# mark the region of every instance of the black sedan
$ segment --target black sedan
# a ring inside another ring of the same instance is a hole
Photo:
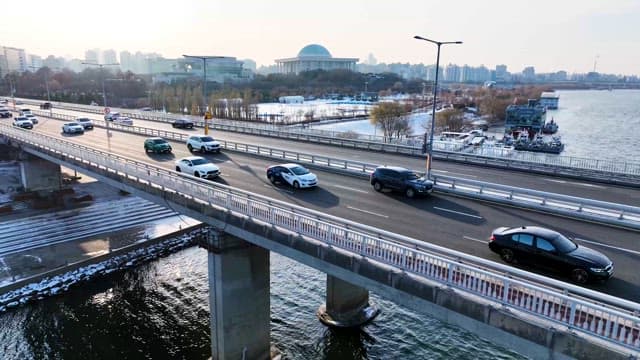
[[[182,128],[186,129],[187,128],[191,129],[194,127],[194,123],[190,120],[186,119],[178,119],[172,122],[172,127],[177,128]]]
[[[490,249],[499,254],[506,263],[520,263],[569,276],[572,281],[583,284],[591,280],[607,280],[613,275],[613,262],[603,254],[597,251],[577,244],[563,235],[555,231],[540,227],[532,226],[523,226],[521,227],[501,227],[494,230],[488,244]]]

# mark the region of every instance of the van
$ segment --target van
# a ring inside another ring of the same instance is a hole
[[[20,108],[19,110],[21,115],[33,114],[32,113],[30,108],[29,108]]]

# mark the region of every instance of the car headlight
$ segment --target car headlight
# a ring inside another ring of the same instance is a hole
[[[604,268],[590,268],[591,271],[595,273],[602,273],[606,272],[606,269]]]

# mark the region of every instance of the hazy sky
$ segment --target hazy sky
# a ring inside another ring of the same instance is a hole
[[[640,75],[640,0],[384,0],[325,0],[321,1],[281,0],[171,0],[113,0],[100,2],[68,0],[33,0],[4,11],[0,25],[0,45],[23,48],[29,53],[44,56],[51,55],[84,58],[84,51],[91,48],[152,52],[157,52],[169,58],[185,54],[234,56],[240,59],[251,58],[261,65],[272,65],[274,59],[295,56],[302,47],[311,43],[323,44],[335,57],[355,57],[365,60],[370,52],[381,62],[435,63],[436,46],[411,38],[418,35],[442,41],[461,40],[465,44],[442,47],[441,64],[453,63],[494,68],[496,64],[506,64],[510,72],[519,72],[526,66],[535,66],[537,72],[565,70],[570,73],[592,71],[597,56],[597,72]]]

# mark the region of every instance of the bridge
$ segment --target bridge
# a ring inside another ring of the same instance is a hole
[[[224,230],[211,238],[210,271],[212,285],[223,292],[212,303],[212,309],[225,305],[224,283],[238,280],[236,275],[224,273],[232,259],[242,259],[250,269],[262,269],[266,258],[266,271],[268,275],[268,250],[278,252],[326,272],[328,276],[326,315],[339,322],[370,319],[376,310],[368,304],[368,289],[376,290],[399,302],[429,310],[435,316],[467,328],[474,328],[511,347],[526,348],[533,357],[546,357],[553,353],[576,357],[610,354],[637,355],[638,333],[637,304],[540,277],[411,238],[285,203],[249,192],[178,175],[163,168],[44,135],[2,126],[2,133],[26,152],[59,164],[71,167],[118,187],[161,204],[171,203],[172,208]],[[263,300],[257,318],[264,318],[264,300],[267,304],[266,331],[268,335],[268,290],[265,297],[265,274],[255,274],[239,265],[231,267],[252,279],[252,285],[243,284],[252,297]],[[221,329],[233,316],[232,308],[219,308],[211,322]],[[230,332],[225,339],[215,339],[214,353],[232,354],[228,351]],[[524,324],[520,329],[537,329],[535,336],[512,336],[515,324]],[[245,325],[264,337],[265,323]],[[264,341],[252,339],[252,350],[264,345]],[[406,301],[406,293],[412,295],[412,301]],[[353,298],[346,298],[345,293],[355,294]],[[225,331],[211,331],[219,336]]]

